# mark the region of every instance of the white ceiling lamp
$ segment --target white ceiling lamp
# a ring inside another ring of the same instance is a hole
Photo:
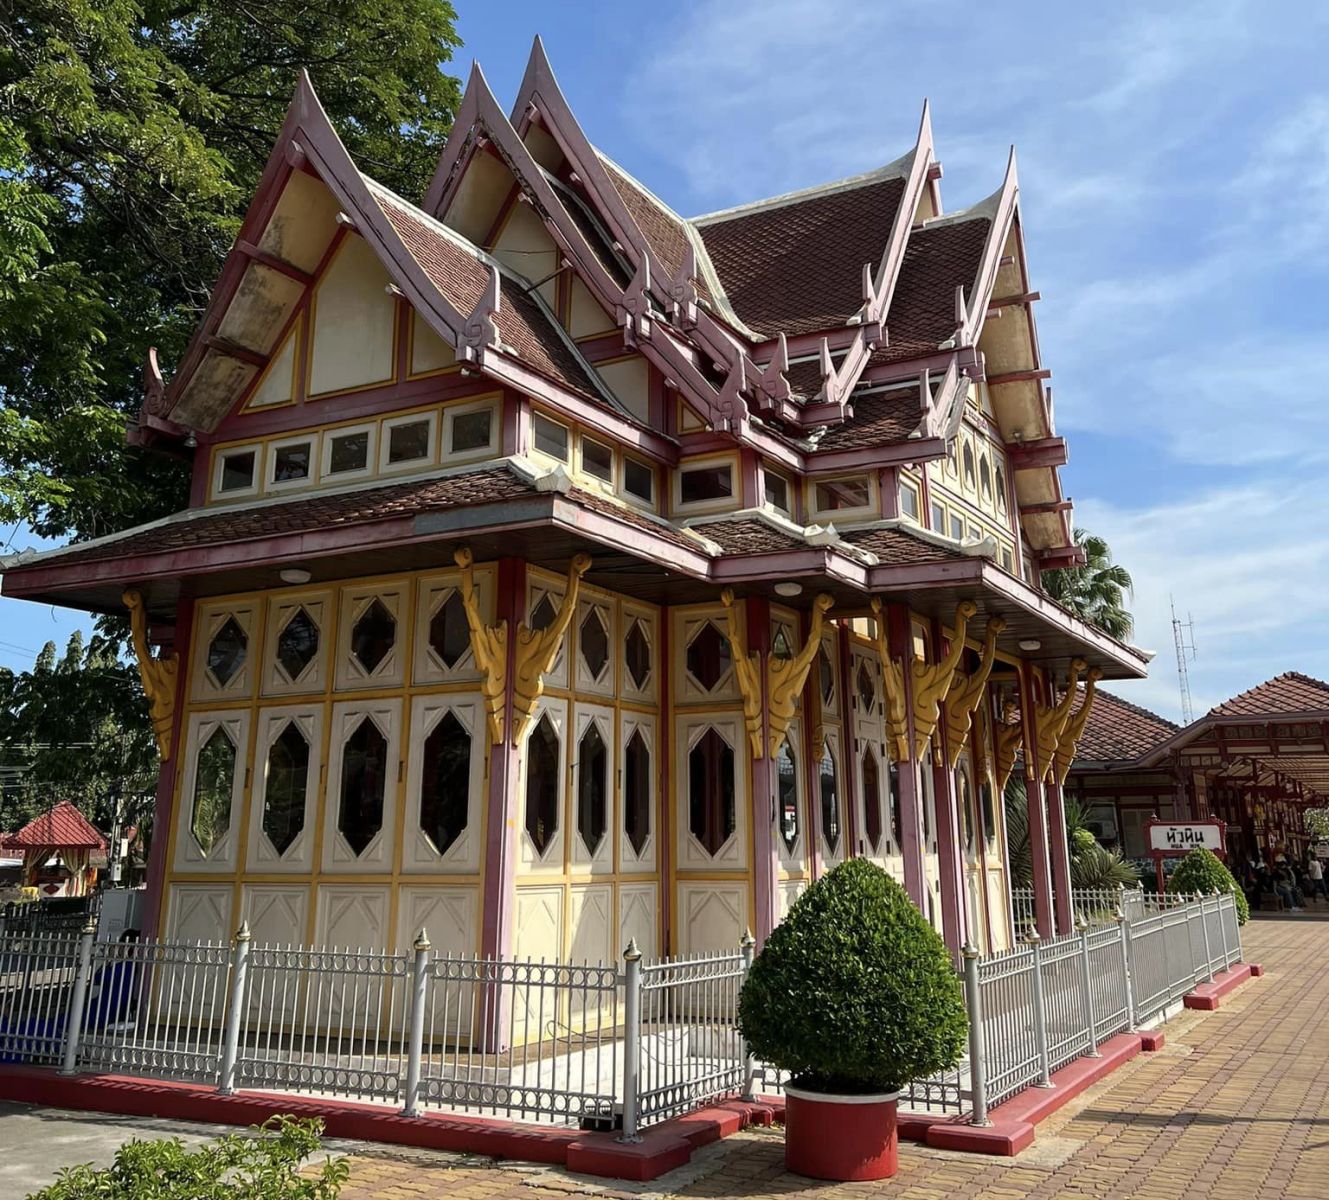
[[[774,584],[774,589],[777,594],[783,597],[795,597],[801,594],[803,590],[802,584],[794,581],[782,581]]]
[[[308,583],[312,576],[309,570],[296,567],[288,567],[280,570],[280,577],[283,582],[296,585]]]
[[[1041,640],[1030,638],[1022,639],[1018,642],[1019,648],[1024,651],[1032,652],[1041,649]]]

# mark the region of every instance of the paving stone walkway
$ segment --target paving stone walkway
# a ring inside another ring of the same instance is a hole
[[[783,1171],[783,1143],[778,1131],[750,1131],[700,1151],[689,1165],[646,1185],[625,1185],[551,1169],[421,1152],[385,1151],[355,1156],[343,1200],[547,1200],[574,1194],[617,1196],[737,1197],[886,1195],[932,1200],[948,1197],[999,1198],[1081,1196],[1115,1198],[1244,1200],[1289,1197],[1323,1200],[1329,1196],[1329,921],[1257,918],[1243,932],[1247,959],[1264,963],[1267,974],[1238,988],[1215,1014],[1186,1013],[1168,1025],[1166,1049],[1139,1057],[1040,1126],[1036,1144],[1015,1160],[984,1158],[901,1144],[899,1175],[881,1184],[820,1185]]]

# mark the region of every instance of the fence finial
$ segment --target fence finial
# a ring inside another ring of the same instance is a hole
[[[965,959],[976,959],[980,957],[980,950],[971,942],[967,940],[960,951]]]
[[[1042,941],[1036,928],[1031,927],[1026,934],[1024,939],[1028,944],[1032,945]]]
[[[414,949],[418,951],[428,950],[432,947],[428,937],[426,927],[422,925],[417,934],[414,944]]]
[[[631,962],[640,961],[642,955],[638,947],[634,937],[631,937],[623,955],[624,959]]]
[[[1076,931],[1082,934],[1088,931],[1089,926],[1082,913],[1077,915],[1075,922],[1075,927]]]
[[[244,920],[238,930],[235,936],[235,940],[241,942],[246,942],[250,941],[252,936],[246,919]]]
[[[756,945],[756,940],[749,927],[745,927],[744,932],[740,940],[740,946],[745,949]]]

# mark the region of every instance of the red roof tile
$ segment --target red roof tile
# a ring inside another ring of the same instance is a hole
[[[1240,694],[1211,709],[1207,715],[1217,717],[1240,716],[1260,716],[1311,711],[1329,712],[1329,684],[1298,672],[1286,672]]]
[[[875,271],[881,262],[904,190],[904,179],[892,177],[812,195],[806,198],[757,207],[714,220],[704,218],[696,224],[730,303],[742,321],[763,337],[821,331],[844,325],[863,305],[862,272],[866,263]]]
[[[656,199],[630,178],[613,162],[601,156],[611,181],[654,255],[674,279],[679,275],[687,258],[689,240],[684,219],[668,210]],[[694,281],[703,295],[708,294],[700,281]]]
[[[830,427],[816,445],[820,451],[849,449],[890,444],[903,441],[918,428],[923,416],[918,385],[912,384],[906,387],[851,398],[853,416],[843,423]]]
[[[35,819],[15,833],[0,839],[0,847],[13,850],[49,848],[105,850],[105,840],[72,803],[62,801],[46,813]]]
[[[706,522],[694,526],[695,532],[717,543],[726,555],[738,555],[779,552],[806,548],[807,543],[802,539],[779,529],[757,516]]]
[[[1094,703],[1076,752],[1076,762],[1128,762],[1137,759],[1177,732],[1179,726],[1160,716],[1127,701],[1112,693],[1100,689],[1096,693]]]
[[[932,542],[916,535],[904,527],[877,527],[857,530],[849,529],[840,532],[844,540],[876,555],[884,565],[916,565],[950,561],[967,557],[958,550]]]
[[[584,489],[573,487],[568,491],[568,496],[586,508],[616,518],[677,545],[696,552],[701,550],[700,544],[693,538],[676,527],[660,519],[655,519],[631,506]]]

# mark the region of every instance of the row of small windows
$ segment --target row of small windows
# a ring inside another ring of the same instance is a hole
[[[927,527],[936,532],[960,541],[967,539],[978,541],[990,532],[954,505],[947,505],[942,499],[930,498]],[[899,480],[899,510],[901,515],[919,525],[923,525],[921,488],[915,480],[903,477]],[[1002,566],[1008,571],[1014,570],[1014,551],[1004,540],[1005,532],[997,535],[999,543],[998,555]]]
[[[434,466],[479,460],[497,454],[498,417],[496,401],[485,401],[404,415],[356,425],[292,435],[268,442],[218,449],[214,462],[213,497],[238,498],[263,492],[277,492],[318,482],[340,483]]]
[[[568,426],[537,412],[532,415],[532,448],[539,454],[563,464],[636,502],[653,507],[656,502],[656,471],[648,463],[626,454],[621,454],[608,444],[585,433],[577,434]],[[575,463],[573,457],[574,445],[576,450]]]

